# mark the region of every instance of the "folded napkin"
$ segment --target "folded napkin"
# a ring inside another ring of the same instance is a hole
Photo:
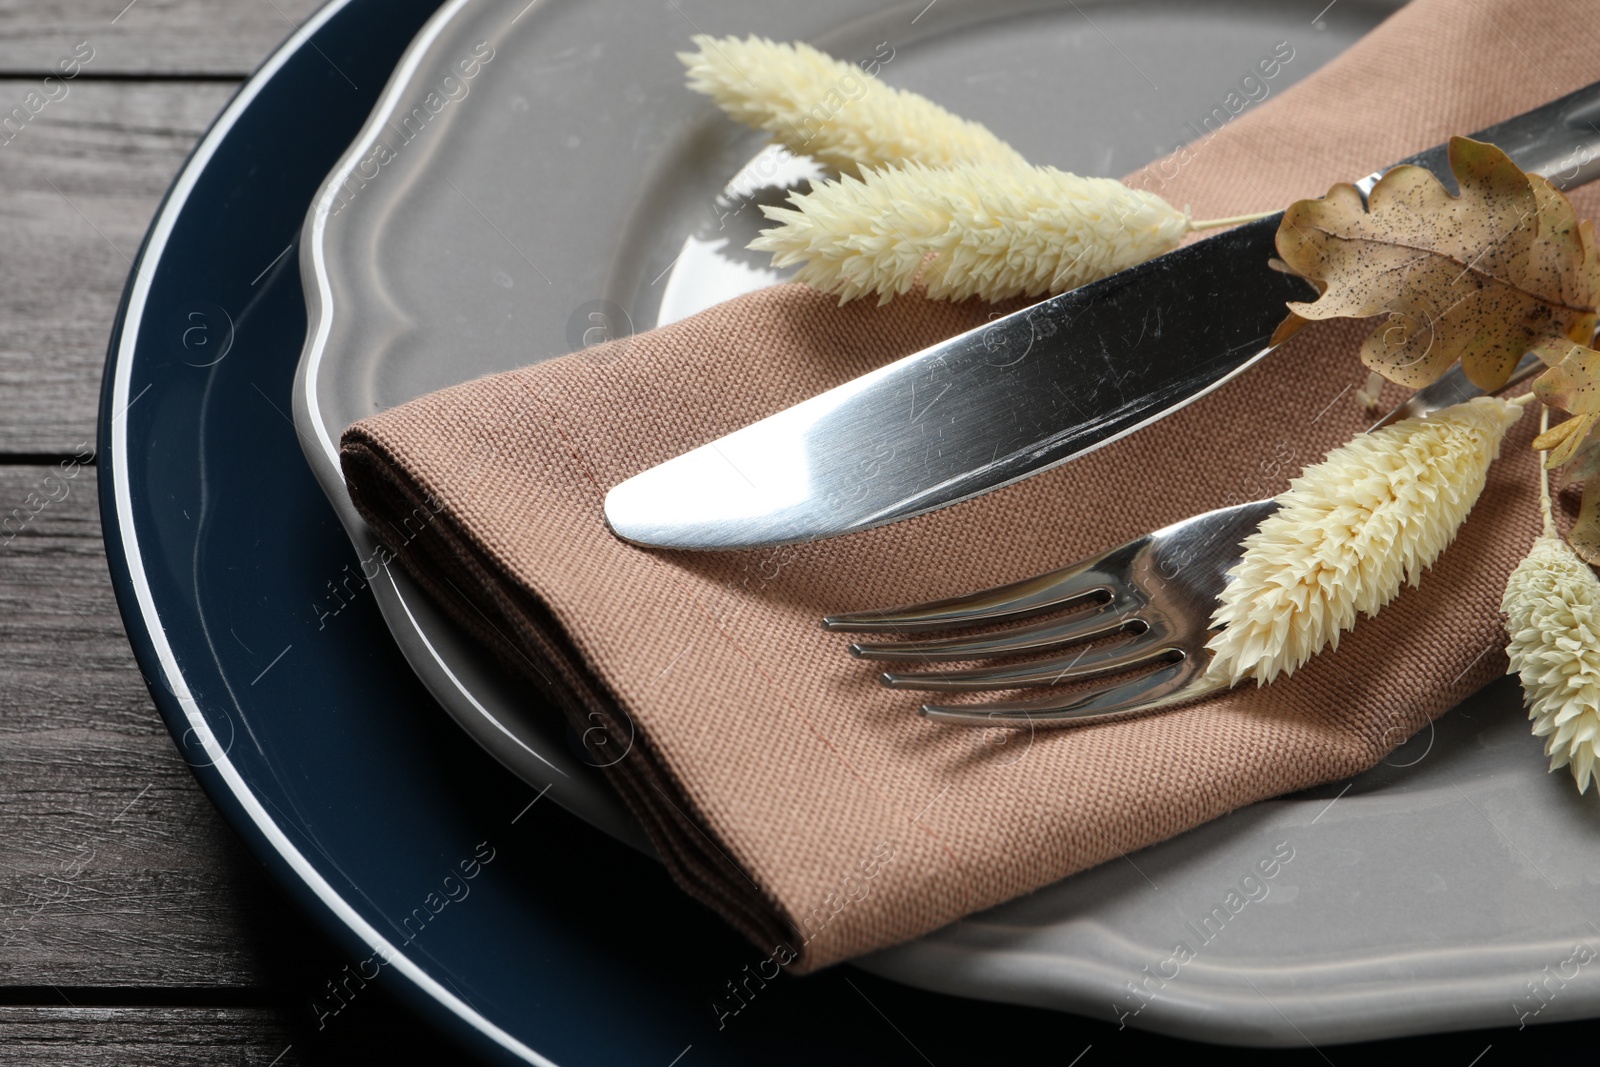
[[[1035,574],[1207,509],[1283,491],[1288,479],[1371,421],[1352,396],[1365,375],[1354,351],[1372,323],[1314,326],[1229,386],[1115,445],[1001,491],[891,527],[791,549],[701,554],[640,550],[610,535],[601,512],[606,490],[643,469],[987,319],[994,307],[899,298],[887,306],[847,305],[791,284],[749,294],[667,327],[552,361],[454,386],[360,421],[345,431],[341,456],[353,501],[405,568],[467,629],[561,707],[581,732],[600,724],[624,756],[606,770],[680,884],[797,972],[905,940],[1253,802],[1366,770],[1413,732],[1506,670],[1499,602],[1506,577],[1539,531],[1531,416],[1514,429],[1459,539],[1420,583],[1291,678],[1139,720],[1027,736],[933,724],[914,715],[915,695],[887,690],[818,623],[821,615],[947,596]],[[1600,25],[1582,2],[1414,0],[1356,46],[1301,82],[1130,180],[1203,217],[1282,207],[1445,139],[1525,110],[1600,77]],[[1600,187],[1574,196],[1584,217],[1600,209]]]

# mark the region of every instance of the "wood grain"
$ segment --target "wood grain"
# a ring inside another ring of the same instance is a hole
[[[269,1064],[292,1043],[296,1050],[277,1063],[407,1062],[417,1053],[434,1062],[457,1062],[451,1047],[380,984],[329,1021],[312,1006],[347,960],[261,872],[203,794],[158,717],[121,627],[104,560],[93,467],[78,467],[69,477],[55,464],[0,466],[0,952],[0,1064]]]
[[[66,96],[48,106],[0,149],[0,233],[5,234],[6,254],[0,269],[0,455],[23,453],[69,454],[93,436],[100,377],[111,325],[131,261],[159,201],[192,146],[234,90],[231,84],[72,83]],[[22,96],[30,82],[0,78],[0,102]]]
[[[0,1007],[0,1058],[7,1066],[76,1064],[80,1067],[124,1067],[129,1064],[160,1064],[164,1067],[211,1067],[221,1064],[261,1067],[297,1067],[307,1062],[293,1046],[292,1038],[275,1010],[262,1008],[146,1007],[60,1007],[20,1006]]]
[[[0,714],[0,963],[0,986],[253,985],[260,983],[260,954],[242,930],[248,914],[283,908],[262,894],[250,860],[203,795],[158,718],[122,632],[104,562],[95,499],[95,471],[81,467],[69,478],[57,467],[0,467]]]
[[[136,998],[114,1004],[94,1004],[85,999],[95,991],[66,988],[43,988],[39,1003],[0,1005],[0,1064],[4,1067],[134,1065],[157,1067],[296,1067],[326,1064],[466,1064],[460,1050],[421,1023],[412,1012],[373,986],[374,997],[353,1004],[320,1030],[310,1012],[266,996],[260,1004],[140,1004]]]
[[[135,0],[131,4],[126,0],[5,0],[0,5],[0,72],[45,72],[80,42],[87,42],[96,53],[85,69],[86,76],[202,74],[242,76],[249,73],[308,16],[321,6],[321,0]]]

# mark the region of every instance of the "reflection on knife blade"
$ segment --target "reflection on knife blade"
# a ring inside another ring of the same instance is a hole
[[[1212,391],[1266,355],[1286,301],[1315,298],[1309,283],[1270,268],[1279,215],[1231,230],[1008,316],[923,350],[653,468],[613,488],[606,500],[606,519],[620,537],[643,545],[690,549],[750,548],[806,541],[854,532],[925,513],[1010,484],[1108,444]],[[1600,138],[1589,118],[1600,105],[1600,83],[1472,136],[1500,145],[1522,167],[1570,188],[1600,172]],[[1453,189],[1442,144],[1406,161],[1428,166]]]

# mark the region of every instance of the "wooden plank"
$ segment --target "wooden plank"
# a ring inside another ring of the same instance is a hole
[[[0,232],[5,233],[6,255],[0,258],[0,455],[22,453],[70,454],[93,436],[100,377],[112,321],[131,263],[157,204],[192,146],[234,90],[232,85],[203,83],[140,84],[77,82],[0,148]],[[0,101],[20,97],[30,82],[0,78]]]
[[[257,941],[242,930],[249,916],[286,914],[284,907],[203,795],[156,714],[122,632],[104,562],[95,502],[95,472],[82,466],[66,477],[57,467],[0,467],[0,682],[0,896],[0,986],[259,985],[262,966]]]
[[[82,41],[94,52],[84,69],[85,75],[131,74],[163,75],[200,73],[241,76],[249,73],[308,16],[321,6],[321,0],[133,0],[3,0],[0,4],[0,72],[45,73]]]
[[[165,1067],[210,1067],[222,1063],[258,1067],[296,1067],[309,1061],[294,1046],[293,1036],[277,1011],[259,1007],[62,1007],[0,1006],[0,1060],[9,1067],[70,1064],[88,1067],[134,1064],[161,1064]]]
[[[39,1003],[0,1005],[0,1066],[21,1067],[36,1065],[87,1067],[158,1064],[162,1067],[213,1067],[218,1064],[282,1067],[305,1064],[458,1064],[464,1061],[459,1049],[374,985],[370,993],[320,1028],[310,1012],[294,1002],[211,1005],[138,1003],[137,997],[115,1004],[93,1004],[83,998],[94,995],[94,990],[42,989]]]
[[[0,785],[0,1063],[269,1063],[292,1042],[298,1051],[279,1063],[404,1062],[456,1062],[452,1046],[375,983],[333,1017],[317,1010],[349,959],[267,880],[212,807],[178,753],[152,704],[120,625],[103,554],[93,468],[0,465]]]

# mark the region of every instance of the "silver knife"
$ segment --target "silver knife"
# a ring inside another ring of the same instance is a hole
[[[864,530],[941,508],[1008,485],[1110,443],[1216,389],[1271,352],[1270,336],[1285,314],[1285,301],[1315,299],[1310,283],[1270,268],[1280,214],[1208,238],[929,347],[650,469],[612,488],[605,501],[606,519],[617,536],[642,545],[678,549],[740,549],[810,541]],[[1600,82],[1471,136],[1498,145],[1522,168],[1568,189],[1600,175],[1600,87]],[[1443,144],[1401,162],[1426,166],[1454,191]],[[1365,195],[1380,175],[1356,183]]]

